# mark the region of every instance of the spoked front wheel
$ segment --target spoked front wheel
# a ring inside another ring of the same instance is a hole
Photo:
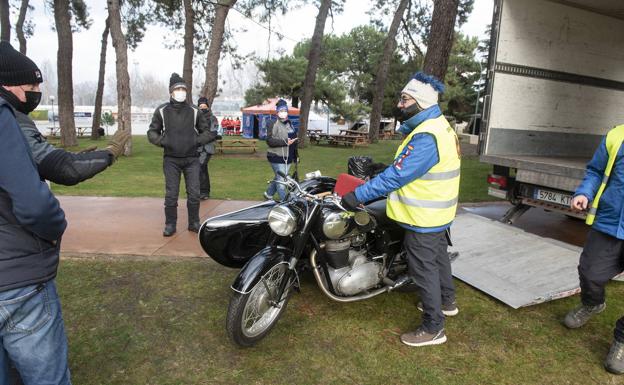
[[[277,322],[284,311],[291,294],[295,275],[288,274],[288,263],[282,262],[273,265],[253,287],[247,294],[235,293],[232,297],[228,310],[226,322],[226,330],[231,340],[238,345],[244,347],[251,347],[266,336]],[[282,296],[278,298],[280,286],[284,280],[291,276]]]

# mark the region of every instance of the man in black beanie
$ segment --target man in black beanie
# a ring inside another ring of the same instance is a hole
[[[209,121],[198,109],[186,102],[187,87],[184,81],[177,73],[173,73],[170,79],[170,100],[156,108],[147,135],[150,142],[164,149],[163,169],[165,177],[166,192],[165,197],[165,225],[163,236],[171,236],[176,232],[177,218],[177,209],[181,174],[184,174],[187,193],[188,231],[199,232],[199,170],[200,172],[198,146],[206,144],[215,140],[217,136],[215,132],[210,131]]]
[[[208,164],[212,155],[215,153],[215,142],[209,142],[208,144],[202,145],[198,148],[200,165],[200,200],[209,200],[211,188],[208,168]],[[216,139],[221,139],[221,137],[218,133],[219,123],[217,118],[212,113],[208,104],[208,100],[205,96],[198,99],[198,107],[201,113],[204,114],[209,121],[210,125],[210,130],[218,134],[217,135]]]
[[[0,89],[0,94],[15,110],[15,116],[26,138],[41,177],[55,183],[65,185],[74,185],[92,177],[108,168],[123,152],[126,143],[131,137],[129,131],[118,130],[111,139],[107,147],[103,150],[77,154],[58,149],[46,141],[28,114],[36,108],[41,98],[38,85],[44,81],[40,71],[34,62],[14,49],[8,42],[4,41],[0,43],[0,65],[4,70],[0,75]],[[20,94],[20,89],[24,89],[26,101],[21,102],[15,94]],[[12,92],[4,87],[17,86]]]
[[[0,229],[0,324],[0,384],[9,383],[9,361],[14,364],[26,384],[71,384],[67,359],[68,349],[60,302],[56,289],[55,278],[59,261],[60,241],[67,225],[63,210],[45,182],[41,180],[27,142],[15,118],[17,111],[33,110],[40,98],[39,85],[43,79],[39,70],[33,62],[25,56],[15,52],[7,42],[0,42]]]

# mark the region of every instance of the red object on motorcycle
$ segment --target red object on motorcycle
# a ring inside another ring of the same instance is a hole
[[[342,196],[346,194],[355,190],[355,188],[365,183],[365,181],[361,179],[351,175],[343,173],[338,176],[335,186],[334,191],[337,195]]]

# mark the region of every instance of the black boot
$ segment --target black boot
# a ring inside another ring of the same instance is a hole
[[[177,214],[177,207],[165,207],[165,228],[163,232],[163,236],[167,237],[172,235],[176,232]]]
[[[172,224],[166,224],[164,229],[163,232],[163,236],[165,237],[169,237],[176,233],[176,225]]]
[[[199,218],[199,204],[195,204],[189,203],[187,201],[188,219],[188,230],[197,233],[199,230],[200,225]]]

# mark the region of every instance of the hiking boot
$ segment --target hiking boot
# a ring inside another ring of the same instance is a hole
[[[593,306],[580,305],[580,306],[570,311],[565,317],[563,322],[565,326],[571,329],[579,328],[589,321],[590,318],[594,315],[602,312],[606,308],[606,304],[604,303],[599,305]]]
[[[208,194],[201,194],[200,196],[200,200],[208,200],[210,197],[210,195]]]
[[[163,232],[163,236],[165,237],[169,237],[176,233],[176,225],[172,224],[166,224],[164,229]]]
[[[605,360],[604,365],[605,369],[609,372],[615,374],[624,374],[624,342],[619,342],[614,340],[611,346],[608,354]]]
[[[190,223],[188,226],[188,230],[192,232],[197,233],[199,232],[200,226],[199,222],[193,222],[195,223]]]
[[[455,301],[449,304],[442,304],[442,313],[446,316],[451,317],[457,315],[459,311],[456,303]],[[422,312],[423,310],[423,306],[422,302],[418,302],[417,307],[418,310]]]
[[[401,342],[409,346],[419,347],[423,346],[443,344],[447,341],[445,334],[444,329],[432,334],[427,332],[421,325],[416,331],[402,334],[400,338]]]

